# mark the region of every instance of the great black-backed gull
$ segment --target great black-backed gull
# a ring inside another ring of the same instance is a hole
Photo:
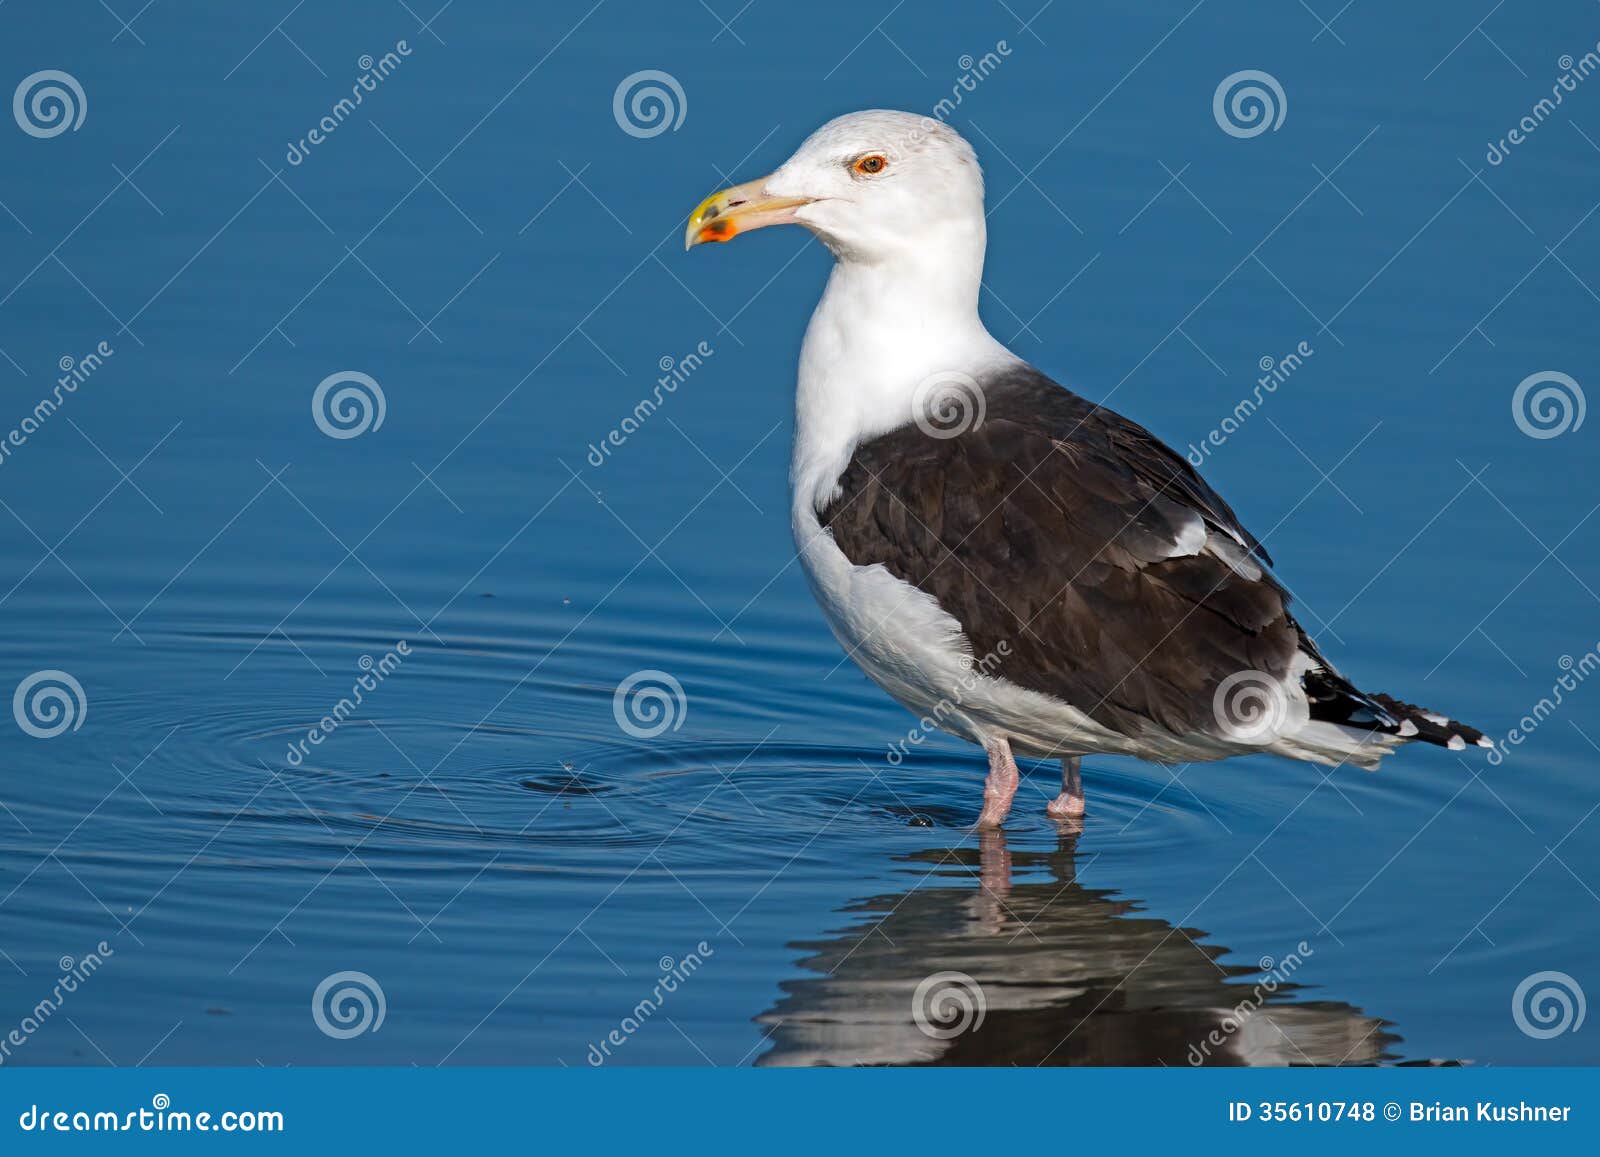
[[[1140,426],[1061,387],[990,336],[977,312],[986,237],[982,174],[970,144],[944,123],[900,112],[869,111],[840,117],[817,130],[775,173],[707,197],[688,219],[686,247],[781,223],[803,224],[837,259],[800,351],[792,470],[794,535],[804,570],[835,636],[873,681],[928,724],[984,746],[990,760],[980,826],[1003,823],[1020,779],[1013,754],[1061,759],[1063,789],[1046,810],[1062,820],[1082,815],[1081,756],[1119,753],[1168,764],[1267,752],[1324,764],[1373,768],[1395,746],[1416,739],[1456,749],[1489,742],[1479,731],[1388,696],[1361,692],[1332,666],[1294,618],[1266,551],[1189,463]]]

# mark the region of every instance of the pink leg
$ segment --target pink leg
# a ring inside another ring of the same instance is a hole
[[[999,828],[1009,812],[1021,778],[1007,739],[997,737],[985,744],[989,759],[989,771],[984,790],[984,806],[978,821],[979,828]]]
[[[1064,756],[1061,761],[1063,770],[1061,793],[1047,805],[1047,816],[1058,819],[1073,819],[1083,816],[1085,809],[1085,800],[1081,779],[1081,756]]]

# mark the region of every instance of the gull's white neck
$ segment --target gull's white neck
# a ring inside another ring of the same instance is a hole
[[[1017,359],[987,332],[977,311],[984,247],[982,224],[977,229],[931,239],[884,260],[868,261],[841,254],[807,329],[800,356],[796,400],[796,429],[791,471],[796,518],[811,514],[828,501],[855,448],[862,442],[911,423],[917,387],[931,376],[958,372],[976,377]]]

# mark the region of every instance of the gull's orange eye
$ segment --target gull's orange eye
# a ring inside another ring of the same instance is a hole
[[[861,158],[854,165],[855,171],[864,175],[874,175],[884,170],[888,163],[884,156],[877,154],[873,154]]]

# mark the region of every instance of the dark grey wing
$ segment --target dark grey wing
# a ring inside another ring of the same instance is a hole
[[[1245,669],[1285,678],[1304,637],[1287,610],[1289,595],[1263,567],[1236,565],[1201,548],[1211,528],[1243,544],[1235,561],[1263,552],[1227,505],[1184,461],[1142,428],[1079,398],[1038,373],[1017,373],[984,383],[983,422],[955,437],[935,437],[912,425],[861,445],[841,479],[841,490],[820,515],[841,549],[857,566],[877,564],[932,596],[961,623],[977,656],[1002,655],[996,673],[1022,686],[1061,698],[1111,730],[1135,735],[1148,719],[1177,734],[1217,732],[1212,700],[1220,679]]]
[[[1084,450],[1113,467],[1113,473],[1137,478],[1143,485],[1200,514],[1211,527],[1225,532],[1268,566],[1273,562],[1262,544],[1243,525],[1229,504],[1207,483],[1190,462],[1144,428],[1117,413],[1078,396],[1030,367],[1020,367],[984,385],[985,398],[1014,420],[1048,436]]]

